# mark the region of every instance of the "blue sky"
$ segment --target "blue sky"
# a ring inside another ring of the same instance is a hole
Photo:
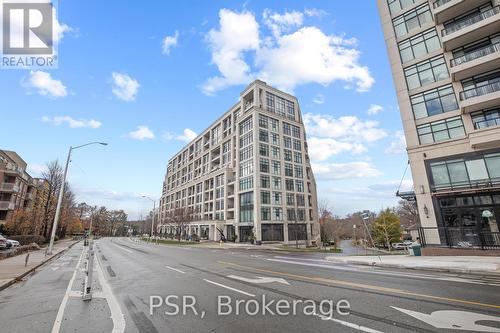
[[[352,10],[352,4],[345,1],[249,1],[243,2],[214,1],[170,2],[76,1],[60,1],[58,9],[59,33],[59,68],[54,70],[0,70],[2,129],[0,133],[1,148],[16,151],[29,163],[31,175],[36,176],[47,161],[58,159],[63,162],[69,146],[96,140],[109,142],[108,147],[92,146],[76,151],[70,168],[69,180],[80,201],[125,209],[133,218],[146,213],[152,204],[139,196],[145,194],[159,198],[167,161],[195,133],[199,133],[236,101],[245,85],[257,77],[298,96],[303,116],[307,119],[308,136],[318,185],[319,197],[328,199],[336,214],[342,215],[361,209],[378,209],[398,202],[394,196],[407,160],[401,133],[401,122],[375,1],[362,0],[363,10]],[[412,183],[407,174],[405,189]]]

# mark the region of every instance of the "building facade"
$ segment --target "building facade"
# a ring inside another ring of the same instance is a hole
[[[0,150],[0,224],[4,224],[15,210],[28,209],[32,206],[36,190],[36,187],[32,177],[26,172],[27,163],[15,152],[4,150]]]
[[[426,230],[426,243],[454,245],[465,244],[475,246],[486,241],[500,246],[499,226],[500,219],[500,0],[377,0],[407,144],[407,148],[422,227]]]
[[[295,97],[268,86],[265,82],[257,80],[250,84],[240,95],[239,101],[197,137],[169,160],[164,181],[159,213],[158,233],[166,234],[198,235],[201,239],[219,240],[223,238],[243,243],[254,239],[257,243],[266,242],[275,242],[309,244],[319,244],[319,229],[317,205],[316,183],[311,169],[305,132],[298,102]]]

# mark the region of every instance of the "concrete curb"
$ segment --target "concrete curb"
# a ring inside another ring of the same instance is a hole
[[[39,264],[20,275],[14,278],[0,286],[0,291],[1,291],[9,287],[19,281],[23,278],[33,273],[39,268],[49,262],[60,257],[60,256],[66,252],[76,244],[80,242],[81,241],[75,241],[75,242],[71,244],[66,248],[60,252],[44,260],[40,263]]]
[[[342,259],[329,259],[327,256],[325,259],[331,262],[337,262],[355,265],[368,266],[375,266],[389,268],[394,268],[412,270],[418,270],[439,272],[468,274],[483,275],[488,275],[498,277],[500,277],[500,272],[495,272],[483,270],[476,270],[456,268],[451,268],[417,267],[409,267],[401,265],[373,261],[372,263],[366,262],[361,262],[356,260]]]

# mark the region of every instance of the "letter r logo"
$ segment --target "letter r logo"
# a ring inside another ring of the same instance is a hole
[[[52,54],[53,50],[53,8],[52,3],[47,2],[39,3],[2,2],[2,6],[2,41],[3,54]]]

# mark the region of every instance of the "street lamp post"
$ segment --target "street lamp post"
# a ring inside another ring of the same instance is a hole
[[[52,250],[56,231],[59,220],[62,203],[64,192],[65,185],[69,164],[71,158],[71,154],[73,150],[86,146],[94,144],[107,145],[107,143],[101,142],[91,142],[86,144],[74,147],[70,146],[69,149],[66,163],[63,177],[61,187],[59,192],[55,215],[52,227],[50,241],[47,253],[48,255],[52,255]]]
[[[148,199],[153,202],[153,213],[152,218],[151,229],[150,238],[153,237],[154,226],[155,218],[156,205],[156,201],[151,198],[147,196],[143,195],[142,197]]]

